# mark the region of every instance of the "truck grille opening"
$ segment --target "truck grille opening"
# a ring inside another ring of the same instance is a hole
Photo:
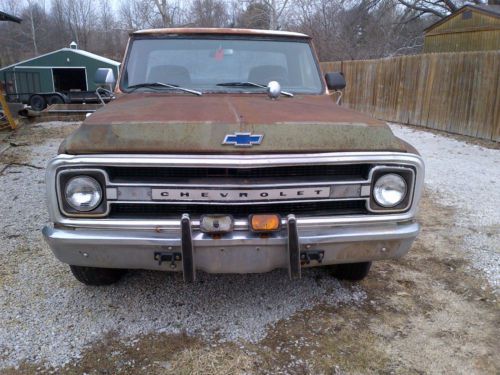
[[[234,179],[250,179],[254,181],[260,179],[283,179],[296,180],[300,178],[306,178],[309,180],[323,180],[327,178],[338,180],[363,180],[367,179],[371,164],[345,164],[343,165],[311,165],[272,167],[248,168],[222,168],[200,167],[110,167],[106,168],[111,181],[116,182],[136,182],[169,181],[177,179],[229,178]]]
[[[365,200],[354,200],[350,201],[310,202],[280,203],[261,205],[212,205],[174,204],[170,205],[160,204],[125,204],[119,203],[111,205],[110,218],[119,218],[123,219],[138,218],[150,218],[176,219],[180,218],[182,214],[187,213],[194,219],[198,219],[201,215],[208,214],[229,214],[236,218],[245,218],[252,214],[257,214],[272,213],[284,216],[291,214],[310,217],[340,215],[366,214]]]

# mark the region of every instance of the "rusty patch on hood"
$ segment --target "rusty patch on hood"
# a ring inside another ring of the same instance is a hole
[[[406,151],[406,146],[395,137],[385,123],[337,105],[326,95],[298,96],[273,100],[262,94],[206,94],[200,97],[186,95],[155,93],[134,93],[125,95],[90,116],[74,134],[69,137],[62,146],[61,152],[72,154],[97,153],[283,153],[349,151]],[[248,132],[265,135],[262,144],[243,149],[221,144],[225,136],[237,132]]]

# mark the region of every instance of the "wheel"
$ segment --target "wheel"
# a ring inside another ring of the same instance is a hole
[[[58,95],[52,95],[54,96],[49,96],[47,99],[47,105],[62,104],[64,104],[64,100]]]
[[[356,263],[340,264],[333,266],[333,276],[338,279],[345,280],[358,281],[364,279],[368,275],[372,262],[363,262],[361,263]]]
[[[101,268],[78,266],[70,265],[71,272],[77,280],[84,284],[89,285],[97,286],[104,285],[109,285],[115,283],[120,280],[122,276],[126,273],[126,270],[122,269]]]
[[[40,95],[34,95],[30,97],[29,102],[29,103],[31,107],[34,111],[41,111],[45,109],[47,105],[46,101],[44,97]]]

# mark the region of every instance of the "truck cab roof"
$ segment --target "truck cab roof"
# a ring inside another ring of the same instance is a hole
[[[160,28],[158,29],[146,29],[133,32],[131,35],[156,35],[154,36],[163,35],[189,35],[193,34],[198,35],[202,34],[213,35],[237,35],[260,36],[288,37],[310,39],[308,35],[296,32],[269,30],[251,29],[231,28]]]

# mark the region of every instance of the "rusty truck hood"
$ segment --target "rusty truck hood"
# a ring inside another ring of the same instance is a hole
[[[292,98],[283,97],[278,100],[271,100],[264,94],[206,94],[200,97],[188,95],[153,93],[134,93],[124,95],[93,114],[61,145],[60,152],[72,154],[119,153],[287,153],[350,151],[406,151],[406,145],[393,135],[389,127],[384,123],[348,109],[335,105],[331,98],[326,95],[296,96]],[[263,135],[262,144],[250,147],[238,147],[222,144],[225,136],[237,132],[246,132]]]

